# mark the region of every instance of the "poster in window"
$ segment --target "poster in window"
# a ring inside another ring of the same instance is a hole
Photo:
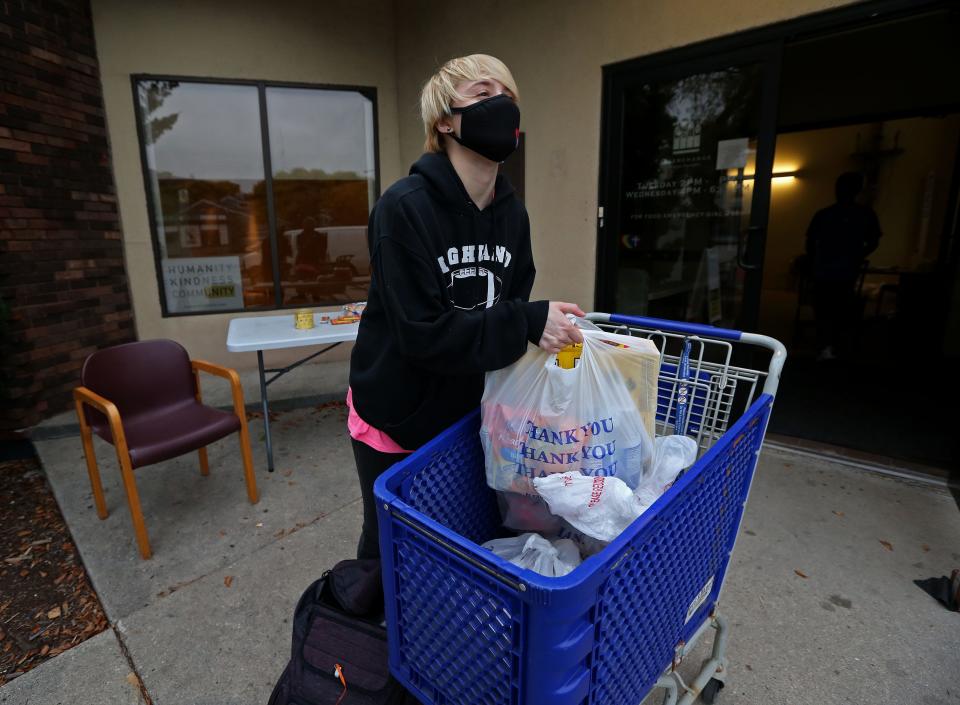
[[[162,259],[163,282],[168,313],[208,312],[244,309],[243,292],[239,255],[238,256]]]

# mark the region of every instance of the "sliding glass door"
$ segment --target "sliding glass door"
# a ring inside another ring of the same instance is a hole
[[[775,135],[777,47],[764,48],[696,61],[646,63],[642,60],[605,68],[600,229],[598,252],[597,309],[748,329],[756,324]]]

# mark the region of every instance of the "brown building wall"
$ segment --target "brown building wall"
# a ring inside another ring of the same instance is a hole
[[[69,408],[84,358],[95,349],[135,339],[89,3],[85,0],[28,2],[0,1],[0,294],[9,316],[0,315],[0,431],[34,424],[45,416]]]

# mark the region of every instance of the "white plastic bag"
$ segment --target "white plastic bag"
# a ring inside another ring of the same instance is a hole
[[[572,473],[557,474],[533,480],[533,484],[553,515],[560,517],[576,531],[599,542],[612,541],[662,495],[672,485],[680,471],[693,464],[697,454],[697,443],[688,436],[674,435],[656,438],[654,459],[650,471],[634,492],[617,477],[589,477]],[[597,551],[596,543],[578,539],[576,534],[561,527],[557,533],[573,539],[580,547],[583,555],[591,555]]]
[[[549,505],[551,512],[562,517],[576,529],[593,538],[608,542],[615,538],[641,514],[645,507],[624,482],[616,477],[591,477],[576,473],[562,473],[534,479],[535,488]]]
[[[579,549],[580,556],[585,559],[598,553],[604,549],[608,544],[608,542],[599,540],[583,533],[561,518],[558,518],[561,527],[554,533],[547,535],[552,542],[558,539],[569,539],[573,541]]]
[[[656,438],[654,455],[650,472],[636,488],[635,494],[643,505],[649,506],[669,488],[682,470],[692,465],[696,460],[698,449],[696,441],[692,438],[684,435],[670,435]]]
[[[558,577],[568,574],[581,563],[580,553],[576,544],[571,539],[559,539],[551,541],[535,533],[528,533],[521,536],[491,540],[481,545],[490,550],[498,556],[516,565],[549,577]]]
[[[533,479],[556,473],[576,472],[593,477],[618,476],[633,489],[639,484],[652,457],[659,352],[649,340],[584,329],[584,342],[577,367],[566,370],[555,365],[556,357],[533,347],[516,363],[502,370],[488,373],[482,403],[481,439],[485,454],[487,481],[494,490],[536,497]],[[544,524],[512,525],[516,529],[549,530]],[[508,503],[518,500],[507,495]]]

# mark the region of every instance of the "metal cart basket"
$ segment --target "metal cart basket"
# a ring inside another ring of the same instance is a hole
[[[661,353],[656,433],[684,433],[698,440],[700,457],[667,492],[609,546],[564,577],[548,578],[508,563],[478,545],[500,534],[501,520],[495,494],[486,484],[477,410],[382,475],[376,482],[391,672],[426,705],[638,705],[655,686],[666,689],[665,702],[688,704],[701,697],[709,703],[725,678],[726,627],[716,608],[786,355],[783,345],[772,338],[709,326],[595,312],[588,317],[603,329],[652,339]],[[691,684],[685,685],[674,668],[710,628],[716,630],[712,654]]]

